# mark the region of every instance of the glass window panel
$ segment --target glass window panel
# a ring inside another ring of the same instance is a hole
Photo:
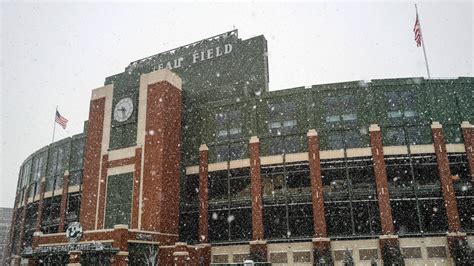
[[[293,205],[289,206],[289,225],[290,233],[289,237],[301,237],[305,236],[308,237],[314,234],[313,226],[313,222],[312,215],[313,213],[311,204],[306,204],[302,205],[298,204],[299,205]]]
[[[226,137],[227,135],[227,129],[221,129],[223,130],[219,130],[218,133],[218,137]]]
[[[239,128],[231,128],[229,131],[229,135],[237,135],[241,133],[241,129]]]
[[[230,179],[230,195],[231,199],[247,199],[251,194],[250,178],[248,177],[244,177],[242,178],[234,178]]]
[[[198,232],[199,216],[199,212],[183,213],[181,212],[179,216],[179,237],[180,241],[190,243],[194,243],[198,242]]]
[[[408,127],[407,129],[407,133],[410,145],[421,144],[428,144],[432,143],[431,127],[427,126],[418,126],[416,127]]]
[[[209,173],[209,199],[212,200],[218,200],[227,199],[228,197],[228,181],[227,172],[226,170],[224,171],[218,171]]]
[[[80,185],[82,182],[82,171],[80,170],[76,171],[72,171],[70,174],[69,179],[69,186],[71,186]]]
[[[242,209],[232,209],[230,212],[230,217],[229,222],[230,220],[231,234],[231,240],[250,240],[252,236],[252,212],[251,208],[246,208]]]
[[[269,155],[273,155],[282,154],[285,152],[285,147],[284,138],[282,137],[276,137],[268,139],[269,145]]]
[[[133,173],[127,173],[125,174],[113,175],[107,177],[107,189],[106,202],[105,225],[106,228],[112,228],[116,224],[129,224],[130,220],[131,210],[132,193],[133,185]]]
[[[374,200],[374,201],[357,202],[353,202],[353,207],[355,230],[355,235],[380,235],[381,231],[378,204],[378,202]]]
[[[329,132],[328,139],[328,149],[331,150],[341,149],[344,148],[344,144],[342,132],[338,131],[331,131],[333,132]]]
[[[357,120],[357,114],[351,113],[353,114],[343,114],[342,116],[342,120],[345,121],[352,121]]]
[[[461,129],[459,125],[451,125],[447,124],[449,125],[443,125],[445,138],[446,143],[455,144],[464,142],[463,141],[463,137]]]
[[[352,230],[352,220],[351,215],[350,206],[349,202],[334,203],[325,201],[325,212],[326,223],[328,227],[328,232],[329,236],[343,236],[352,235],[353,231]]]
[[[224,210],[222,211],[210,211],[209,214],[209,238],[211,242],[228,241],[229,239],[229,215],[228,210]]]
[[[447,218],[445,212],[444,203],[442,199],[438,199],[434,200],[430,199],[428,200],[419,200],[420,214],[422,218],[423,228],[424,232],[436,233],[441,232],[447,232]]]
[[[421,249],[420,247],[402,247],[402,253],[404,257],[404,258],[409,259],[420,259],[422,258]]]
[[[412,110],[405,110],[404,112],[404,116],[407,117],[414,117],[416,116],[416,112]]]
[[[279,239],[282,238],[286,238],[288,234],[286,216],[286,206],[274,206],[268,207],[264,206],[263,213],[264,233],[266,239],[271,239],[275,238]]]
[[[245,154],[246,156],[246,151],[247,149],[246,144],[239,142],[237,143],[233,143],[229,145],[229,160],[235,160],[244,158]]]
[[[46,178],[45,188],[45,192],[49,192],[54,190],[54,187],[55,177],[48,177],[50,178]]]
[[[338,115],[331,115],[326,117],[326,122],[330,123],[339,122],[340,120],[340,116]]]
[[[297,120],[288,120],[283,122],[283,127],[293,127],[297,125]]]
[[[389,118],[397,118],[402,117],[402,111],[400,110],[397,110],[393,111],[388,111],[387,114]]]
[[[270,123],[270,127],[271,129],[280,128],[281,126],[281,122],[277,121],[279,122],[272,122]]]
[[[405,140],[405,133],[403,128],[399,127],[387,127],[389,128],[384,128],[382,132],[383,136],[383,145],[386,146],[393,146],[406,145]]]
[[[394,227],[398,235],[406,235],[412,233],[416,233],[420,232],[420,227],[419,227],[416,203],[417,202],[413,199],[409,200],[391,200],[392,214]],[[406,210],[411,210],[409,212]]]

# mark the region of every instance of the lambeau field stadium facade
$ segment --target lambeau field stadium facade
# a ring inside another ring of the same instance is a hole
[[[199,265],[241,263],[248,259],[280,265],[340,265],[353,262],[359,265],[469,265],[472,261],[473,232],[474,128],[474,77],[443,79],[404,78],[336,83],[269,91],[269,81],[266,38],[259,36],[242,40],[235,30],[129,63],[124,72],[106,78],[104,86],[92,90],[89,115],[83,133],[52,143],[30,155],[20,167],[11,231],[5,256],[10,264],[51,265],[65,264],[102,265]]]

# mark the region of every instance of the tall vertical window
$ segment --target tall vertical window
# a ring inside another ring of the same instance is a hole
[[[131,208],[132,197],[133,183],[133,173],[124,173],[126,174],[113,175],[107,177],[107,190],[106,203],[105,226],[107,228],[112,228],[116,224],[130,224]]]

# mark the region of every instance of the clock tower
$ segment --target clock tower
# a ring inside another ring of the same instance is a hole
[[[114,92],[116,84],[112,84],[93,90],[91,99],[85,153],[84,171],[80,218],[85,233],[94,230],[112,229],[118,224],[130,229],[152,234],[156,237],[177,240],[178,236],[180,158],[182,101],[181,80],[177,75],[165,69],[139,75],[139,88],[128,94]],[[131,124],[135,127],[133,139],[128,145],[115,147],[111,146],[111,132],[116,128]]]

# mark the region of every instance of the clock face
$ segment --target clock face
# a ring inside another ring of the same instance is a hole
[[[131,98],[127,97],[120,100],[116,105],[114,111],[114,119],[119,122],[123,122],[129,119],[133,112],[133,102]]]

